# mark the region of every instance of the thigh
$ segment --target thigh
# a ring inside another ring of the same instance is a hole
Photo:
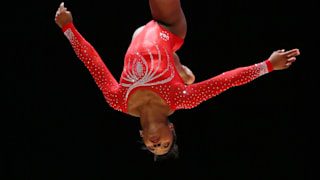
[[[180,0],[149,0],[150,7],[153,18],[159,23],[159,25],[167,29],[171,32],[177,36],[181,38],[185,38],[187,30],[187,26],[186,19],[180,4]]]

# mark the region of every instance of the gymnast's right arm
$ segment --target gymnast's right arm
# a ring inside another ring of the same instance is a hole
[[[103,93],[105,98],[111,107],[117,110],[121,111],[121,108],[114,101],[120,101],[116,98],[119,93],[119,85],[118,83],[107,68],[102,60],[99,55],[89,42],[86,41],[76,29],[72,23],[73,19],[71,13],[64,7],[64,3],[61,3],[56,15],[55,21],[60,28],[62,28],[63,32],[70,42],[75,52],[79,58],[84,64],[90,72],[96,83],[100,89]]]

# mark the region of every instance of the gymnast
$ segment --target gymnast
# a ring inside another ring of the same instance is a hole
[[[140,27],[134,32],[131,43],[125,56],[123,71],[119,82],[117,82],[93,47],[86,41],[76,29],[73,23],[71,12],[64,7],[64,3],[61,3],[56,13],[55,20],[56,24],[61,28],[64,34],[70,42],[76,54],[88,69],[97,85],[100,89],[109,105],[114,109],[138,118],[139,116],[142,129],[140,133],[146,148],[154,154],[155,161],[159,158],[172,156],[176,157],[178,152],[174,125],[169,121],[168,117],[179,109],[190,109],[232,87],[243,85],[257,78],[274,70],[280,70],[289,68],[300,53],[298,49],[294,49],[289,51],[281,50],[274,51],[268,59],[259,63],[225,72],[215,77],[201,82],[195,83],[195,76],[189,68],[181,64],[178,56],[175,52],[182,46],[187,30],[187,23],[179,0],[149,0],[150,7],[153,19],[145,25]]]

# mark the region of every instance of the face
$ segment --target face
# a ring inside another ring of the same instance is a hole
[[[174,127],[172,123],[170,123],[170,124],[159,127],[153,130],[148,130],[140,131],[140,134],[143,139],[146,146],[149,151],[157,155],[161,155],[166,154],[169,150],[172,144],[173,138],[172,132],[174,129]]]

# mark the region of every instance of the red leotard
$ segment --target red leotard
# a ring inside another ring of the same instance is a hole
[[[81,36],[72,23],[67,24],[63,28],[63,32],[69,40],[77,55],[89,70],[99,88],[103,93],[106,100],[110,106],[117,110],[128,113],[128,100],[130,96],[135,90],[142,89],[150,90],[158,94],[168,105],[172,110],[193,108],[203,101],[207,100],[232,87],[242,85],[251,81],[258,77],[263,75],[273,70],[271,62],[267,60],[257,64],[245,67],[238,68],[221,74],[208,80],[190,85],[186,85],[176,70],[173,58],[173,53],[181,47],[183,40],[162,27],[153,20],[148,23],[138,35],[131,43],[126,53],[123,70],[119,84],[115,79],[105,65],[93,47]]]

